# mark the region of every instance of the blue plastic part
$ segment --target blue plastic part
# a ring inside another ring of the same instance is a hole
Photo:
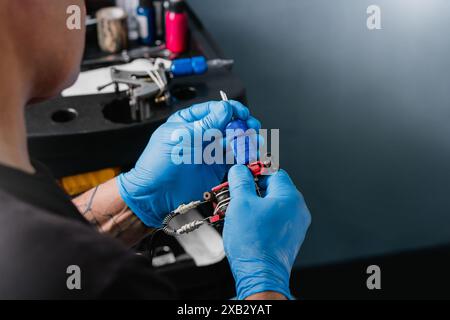
[[[177,59],[172,62],[171,68],[171,72],[174,77],[179,77],[183,76],[196,75],[204,74],[207,71],[208,67],[205,57],[200,56],[196,57],[190,58]]]
[[[254,146],[256,135],[255,137],[249,136],[245,136],[245,132],[249,129],[245,121],[239,119],[231,121],[227,126],[226,131],[227,135],[229,135],[231,130],[233,130],[234,135],[232,146],[233,151],[235,158],[237,164],[249,164],[249,163],[257,160],[256,152],[257,154],[256,146]],[[240,132],[236,132],[237,129]]]
[[[193,74],[193,70],[191,62],[191,59],[187,58],[183,59],[178,59],[173,61],[171,67],[171,73],[176,77],[185,76]]]
[[[244,131],[244,133],[247,129],[248,131],[248,127],[246,122],[242,120],[238,119],[232,121],[227,125],[226,129],[235,130],[240,129]]]
[[[198,75],[206,73],[208,69],[206,58],[202,56],[197,56],[199,57],[193,57],[192,60],[192,65],[194,73],[194,74]]]

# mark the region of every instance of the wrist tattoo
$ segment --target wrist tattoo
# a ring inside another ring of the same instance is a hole
[[[127,206],[120,198],[118,199],[117,194],[111,194],[111,185],[100,185],[73,200],[74,203],[85,219],[95,226],[98,231],[118,239],[128,245],[134,245],[150,233],[152,229],[145,226],[142,222]]]

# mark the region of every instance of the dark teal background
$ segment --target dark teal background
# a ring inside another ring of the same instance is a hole
[[[189,2],[228,56],[236,59],[236,71],[247,86],[250,108],[262,120],[264,128],[281,128],[281,164],[292,176],[306,198],[313,217],[313,223],[300,255],[299,264],[314,265],[373,255],[419,248],[450,242],[450,0],[275,0],[190,0]],[[366,26],[366,9],[371,3],[381,6],[382,30],[369,31]]]

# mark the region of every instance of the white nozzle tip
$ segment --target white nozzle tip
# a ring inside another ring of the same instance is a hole
[[[223,101],[228,101],[228,99],[227,95],[224,91],[220,91],[220,94]]]

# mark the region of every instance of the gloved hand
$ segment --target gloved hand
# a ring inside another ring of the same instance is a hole
[[[117,179],[118,186],[121,197],[132,211],[149,227],[160,227],[165,216],[175,209],[181,204],[196,200],[201,200],[204,192],[221,183],[228,168],[227,164],[205,164],[202,159],[202,164],[194,164],[192,157],[192,164],[176,164],[171,157],[175,147],[180,147],[180,137],[182,141],[183,153],[191,157],[196,152],[202,156],[207,143],[194,144],[195,137],[201,137],[204,132],[209,129],[217,129],[223,131],[233,117],[246,121],[249,128],[260,130],[260,122],[249,115],[249,111],[245,106],[235,100],[227,102],[209,102],[192,106],[177,112],[168,119],[166,123],[156,130],[152,136],[149,143],[133,169],[126,173],[120,175]]]
[[[247,167],[238,165],[231,168],[228,177],[230,187],[231,201],[227,210],[223,234],[224,246],[235,280],[238,299],[244,299],[254,294],[269,291],[279,292],[291,300],[289,282],[291,269],[311,221],[311,216],[302,196],[286,172],[282,170],[270,176],[266,177],[261,186],[265,190],[262,198],[257,196],[253,177]]]

